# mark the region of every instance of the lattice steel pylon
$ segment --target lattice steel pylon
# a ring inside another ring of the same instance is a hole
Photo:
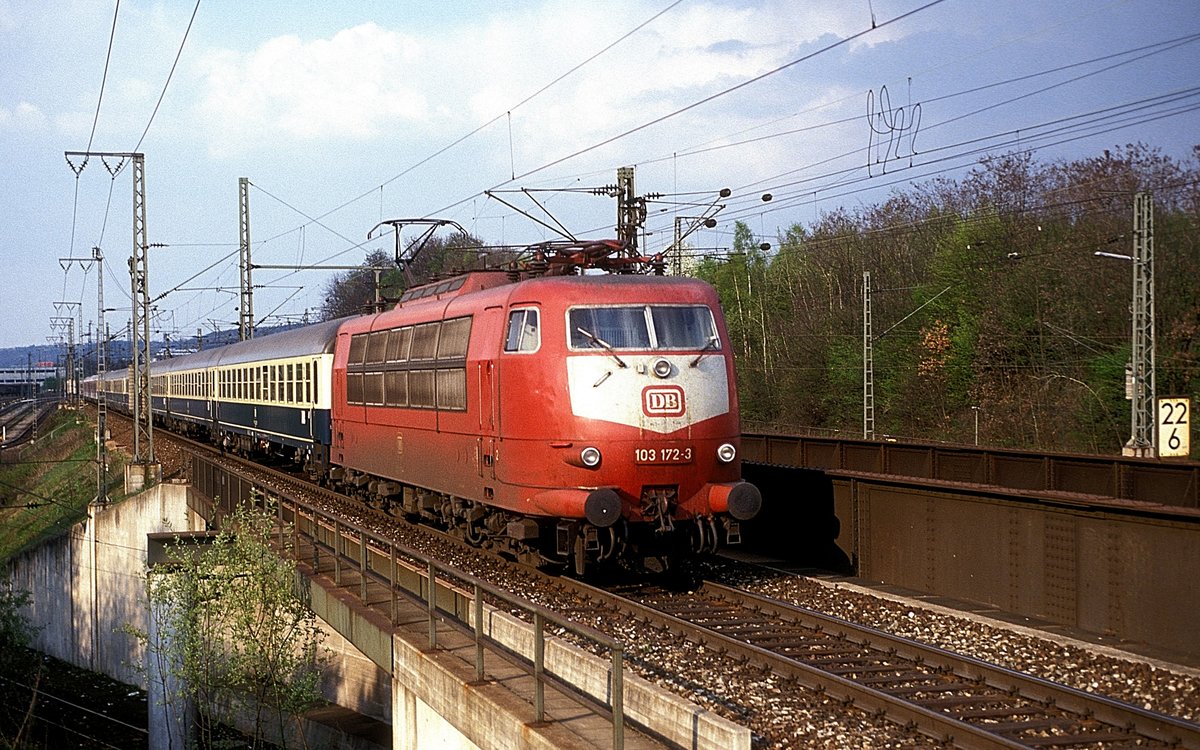
[[[108,468],[106,438],[107,434],[107,402],[106,393],[101,384],[107,371],[107,327],[105,323],[103,256],[100,246],[93,246],[93,258],[97,268],[97,335],[96,339],[97,379],[96,397],[97,401],[97,494],[95,502],[100,505],[106,505],[108,500],[107,493],[107,478]]]
[[[1131,436],[1123,450],[1124,455],[1143,457],[1155,457],[1156,393],[1155,381],[1154,300],[1153,198],[1150,192],[1137,192],[1135,196],[1133,212],[1133,288],[1132,295]]]
[[[239,178],[239,239],[240,294],[239,317],[239,340],[253,339],[254,334],[253,293],[250,237],[249,178]]]
[[[134,408],[133,464],[149,466],[155,464],[153,437],[153,422],[151,409],[150,342],[150,300],[148,282],[148,249],[145,194],[144,154],[139,153],[128,154],[133,170],[133,253],[129,261],[133,305],[132,326],[134,339],[132,372]]]
[[[146,187],[144,165],[144,154],[135,152],[91,152],[69,151],[64,153],[68,164],[78,178],[92,156],[100,157],[114,180],[127,163],[132,164],[133,180],[133,251],[129,261],[132,297],[131,336],[132,340],[131,397],[134,418],[132,466],[140,466],[143,471],[144,484],[148,485],[157,478],[158,471],[155,465],[152,416],[150,408],[150,305],[147,254],[149,247],[146,224]]]
[[[873,344],[870,271],[863,271],[863,439],[874,439],[875,432],[873,361]]]

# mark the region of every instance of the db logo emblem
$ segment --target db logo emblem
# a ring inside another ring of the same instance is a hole
[[[683,389],[679,386],[672,385],[668,386],[648,386],[642,390],[642,403],[644,414],[651,417],[679,417],[685,414],[686,409]]]

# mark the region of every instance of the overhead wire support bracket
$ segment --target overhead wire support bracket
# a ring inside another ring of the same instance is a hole
[[[554,226],[533,215],[527,211],[500,197],[496,191],[487,190],[484,194],[508,207],[529,219],[535,223],[553,231],[574,243],[579,240],[539,202],[526,189],[520,190],[554,221]]]

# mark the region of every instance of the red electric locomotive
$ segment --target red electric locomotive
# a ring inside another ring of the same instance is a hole
[[[670,566],[675,560],[739,541],[739,522],[754,517],[762,503],[758,489],[740,480],[739,423],[733,364],[715,289],[703,282],[685,278],[623,274],[544,275],[516,280],[502,272],[478,272],[410,290],[395,309],[346,321],[339,330],[333,365],[332,430],[329,460],[333,482],[371,502],[446,526],[472,542],[503,550],[523,560],[575,567],[577,574],[602,561],[632,562],[654,569]]]

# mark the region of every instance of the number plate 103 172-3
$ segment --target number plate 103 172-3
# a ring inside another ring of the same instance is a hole
[[[693,449],[689,447],[638,447],[634,449],[634,463],[643,464],[683,464],[690,463],[693,458]]]

